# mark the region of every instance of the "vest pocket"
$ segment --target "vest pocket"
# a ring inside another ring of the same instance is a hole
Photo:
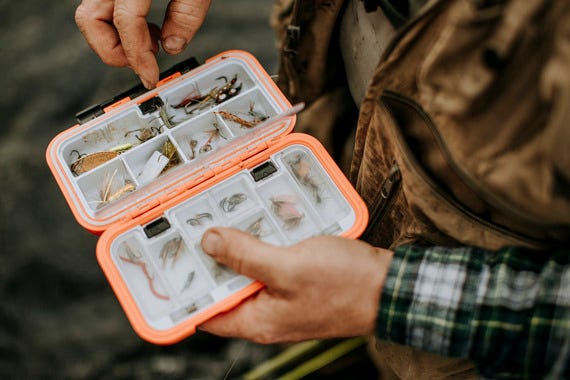
[[[543,248],[549,245],[542,239],[534,238],[514,230],[509,226],[499,224],[485,217],[491,212],[488,204],[471,189],[454,170],[432,134],[436,129],[430,117],[413,100],[395,92],[385,91],[381,96],[378,112],[385,112],[389,121],[383,125],[383,131],[394,146],[394,154],[401,171],[403,192],[411,212],[420,220],[425,220],[445,235],[449,236],[463,244],[474,245],[490,249],[497,249],[506,245],[515,245],[536,248]],[[503,215],[505,221],[514,222]],[[419,230],[429,231],[428,227]]]

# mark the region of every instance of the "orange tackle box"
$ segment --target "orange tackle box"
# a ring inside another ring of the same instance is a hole
[[[157,344],[171,344],[193,334],[197,326],[217,314],[229,310],[263,287],[259,282],[236,273],[214,261],[201,250],[201,235],[211,226],[226,226],[241,229],[267,242],[278,245],[290,245],[315,235],[328,234],[357,238],[367,225],[368,213],[364,203],[320,143],[308,135],[292,132],[298,106],[292,106],[253,56],[243,51],[228,51],[213,57],[200,66],[193,60],[187,60],[164,74],[156,89],[146,91],[141,85],[109,101],[77,114],[79,124],[62,132],[51,141],[46,154],[48,163],[75,217],[84,228],[101,235],[97,245],[98,261],[135,331],[144,339]]]

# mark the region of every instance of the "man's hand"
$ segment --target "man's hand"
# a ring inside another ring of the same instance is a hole
[[[202,240],[202,248],[219,262],[242,274],[259,280],[266,285],[264,289],[231,311],[215,317],[202,325],[199,329],[221,336],[243,338],[261,343],[289,342],[310,339],[366,335],[373,334],[381,291],[392,255],[390,251],[375,248],[364,242],[332,236],[312,238],[290,247],[278,247],[267,244],[245,233],[230,228],[214,228],[206,232]]]
[[[175,54],[181,52],[191,40],[204,21],[208,9],[210,5],[210,0],[171,0],[168,5],[162,29],[155,25],[147,23],[146,18],[150,9],[152,0],[83,0],[76,10],[75,16],[77,24],[90,46],[100,57],[104,63],[115,66],[132,68],[137,74],[146,88],[153,88],[159,80],[159,70],[156,58],[159,48],[158,40],[162,42],[163,49],[170,54]]]

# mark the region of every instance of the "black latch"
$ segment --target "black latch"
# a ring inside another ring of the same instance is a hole
[[[76,113],[75,117],[79,124],[83,124],[103,114],[104,114],[103,108],[100,103],[99,105],[93,105],[83,110]]]
[[[251,170],[251,174],[255,182],[262,180],[267,177],[276,172],[277,170],[276,166],[270,161],[268,161],[264,163]]]
[[[156,96],[140,104],[139,107],[143,115],[145,115],[153,112],[157,110],[164,105],[164,103],[160,97]]]
[[[133,99],[145,93],[148,90],[141,84],[139,84],[121,93],[114,97],[96,105],[91,106],[75,114],[78,124],[82,124],[104,114],[104,109],[109,106],[127,97]],[[177,72],[184,74],[200,65],[196,58],[191,57],[183,61],[162,72],[159,76],[160,81],[161,80]]]
[[[147,237],[151,238],[169,229],[171,226],[169,222],[165,217],[162,217],[148,224],[144,227],[144,231]]]
[[[139,84],[119,94],[118,95],[99,104],[91,106],[79,112],[75,115],[77,120],[80,125],[88,121],[92,120],[101,115],[104,114],[104,109],[109,106],[129,96],[132,99],[137,97],[147,91],[145,87],[141,84]]]

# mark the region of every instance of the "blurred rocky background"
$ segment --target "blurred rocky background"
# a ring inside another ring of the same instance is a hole
[[[139,83],[131,70],[106,67],[90,49],[74,23],[74,11],[79,1],[0,1],[0,212],[0,379],[222,379],[232,362],[236,361],[229,378],[234,378],[274,353],[275,347],[265,347],[239,341],[216,338],[200,333],[174,346],[160,347],[146,343],[135,335],[98,266],[95,256],[96,237],[81,228],[74,219],[46,164],[45,151],[50,140],[59,132],[75,124],[74,113],[92,104],[101,102]],[[227,49],[242,49],[253,53],[271,74],[277,71],[277,61],[273,33],[268,22],[272,1],[233,0],[214,1],[206,22],[186,51],[178,56],[159,55],[160,68],[165,69],[192,55],[200,61]],[[166,1],[154,1],[150,21],[161,24]]]

